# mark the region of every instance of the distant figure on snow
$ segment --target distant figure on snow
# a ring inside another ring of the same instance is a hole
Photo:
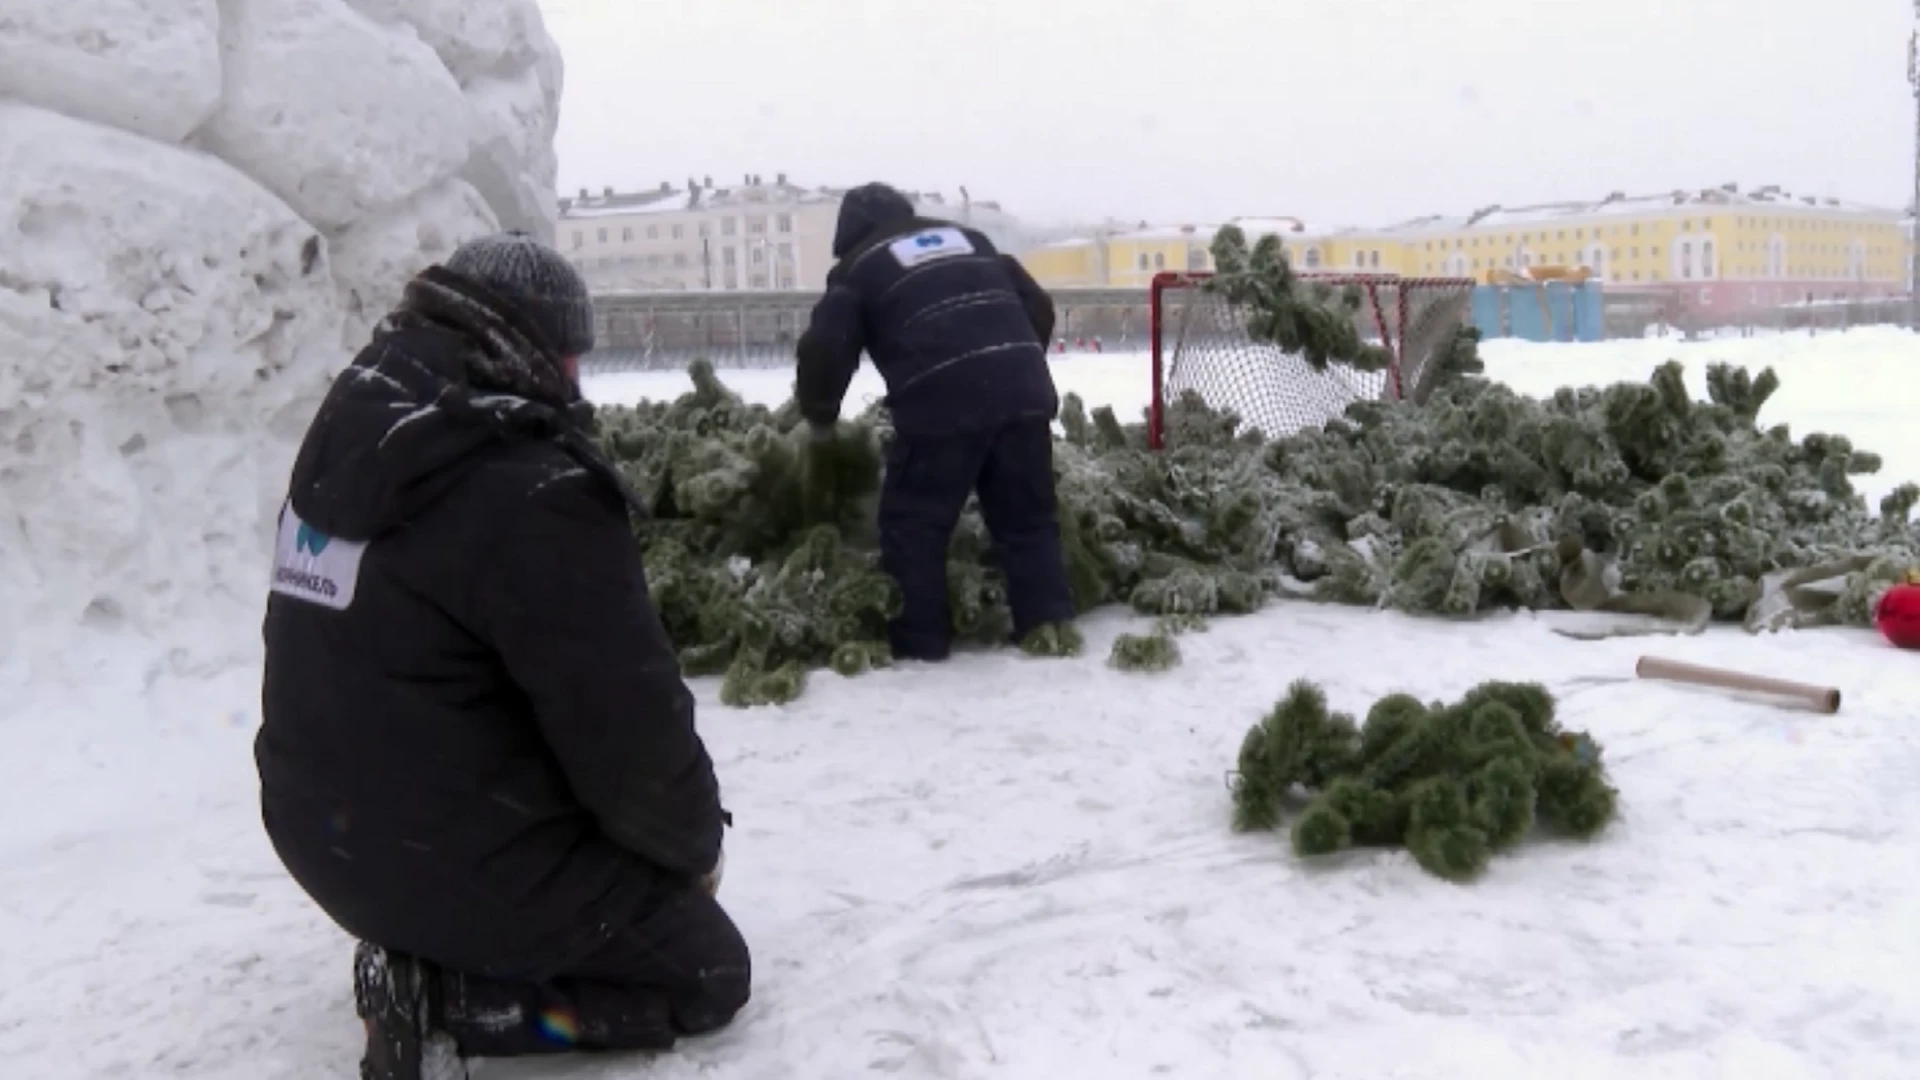
[[[472,240],[407,284],[403,302],[333,385],[301,445],[281,516],[265,626],[264,722],[255,744],[266,830],[291,876],[359,945],[354,964],[356,1003],[369,1033],[360,1075],[371,1080],[418,1080],[425,1061],[591,1049],[660,1049],[727,1024],[749,998],[749,951],[717,900],[725,810],[675,654],[650,597],[630,519],[639,500],[587,436],[576,358],[593,347],[592,307],[583,282],[561,256],[519,232]]]
[[[831,251],[837,260],[797,347],[796,395],[801,412],[819,437],[831,432],[864,350],[888,386],[886,401],[895,433],[887,452],[879,510],[882,564],[901,589],[903,608],[889,626],[890,647],[897,658],[940,661],[951,651],[946,558],[951,536],[969,496],[976,493],[1007,581],[1016,640],[1050,624],[1068,624],[1074,616],[1056,517],[1051,424],[1060,406],[1046,354],[1056,316],[1051,299],[1015,259],[1000,254],[979,231],[917,216],[908,198],[885,184],[871,183],[848,192],[841,205]]]

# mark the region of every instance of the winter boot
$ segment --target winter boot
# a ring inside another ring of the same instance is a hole
[[[430,963],[363,942],[355,947],[354,984],[356,1011],[366,1027],[367,1042],[360,1068],[361,1080],[465,1080],[467,1072],[451,1036],[434,1028],[440,1007],[439,974]]]

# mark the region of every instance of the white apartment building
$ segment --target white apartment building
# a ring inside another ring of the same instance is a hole
[[[596,291],[689,291],[820,290],[833,263],[831,244],[844,189],[796,186],[781,173],[769,181],[751,174],[735,187],[718,187],[709,176],[678,187],[666,182],[650,192],[622,193],[608,187],[597,195],[585,190],[561,200],[556,242]],[[956,205],[937,193],[905,192],[924,214],[968,223],[1017,251],[1023,239],[1018,223],[993,203],[963,199]]]

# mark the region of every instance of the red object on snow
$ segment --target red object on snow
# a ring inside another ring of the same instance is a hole
[[[1909,575],[1907,582],[1895,585],[1882,596],[1875,609],[1875,624],[1889,642],[1900,648],[1920,650],[1920,580],[1916,580],[1920,575]]]

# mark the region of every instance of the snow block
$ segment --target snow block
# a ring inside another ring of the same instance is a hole
[[[347,0],[353,7],[381,24],[410,26],[435,52],[462,86],[479,77],[511,77],[534,67],[557,53],[535,2],[476,4],[468,0]]]
[[[85,621],[159,634],[192,658],[219,660],[255,648],[273,525],[296,446],[330,380],[398,299],[406,278],[466,239],[509,224],[552,238],[560,59],[533,0],[364,0],[365,13],[342,0],[0,0],[0,660],[62,650],[61,626]]]
[[[34,594],[0,596],[0,644],[22,623],[90,617],[154,628],[212,592],[254,590],[268,522],[262,519],[261,470],[280,467],[260,444],[264,422],[296,397],[313,398],[341,357],[335,286],[320,234],[282,202],[232,167],[202,154],[33,107],[0,102],[0,358],[0,445],[11,450],[0,470],[0,518],[24,521],[4,560],[24,567],[11,581]]]
[[[407,281],[425,267],[445,259],[461,241],[496,231],[501,226],[485,198],[463,179],[448,179],[396,206],[355,223],[334,235],[331,247],[332,268],[341,288],[344,347],[355,350],[366,342],[373,328],[389,311]]]
[[[547,74],[539,69],[530,69],[513,78],[482,78],[471,83],[466,93],[474,110],[474,147],[459,175],[481,193],[493,208],[503,227],[523,230],[551,244],[557,234],[557,157],[553,148],[558,112],[557,73]]]
[[[432,50],[410,28],[379,25],[339,0],[229,0],[221,33],[224,60],[223,101],[195,141],[265,184],[310,222],[329,231],[398,202],[459,170],[469,155],[472,113],[457,82]]]
[[[360,11],[382,25],[410,27],[433,50],[466,93],[474,114],[473,150],[459,174],[486,198],[503,228],[522,229],[552,243],[558,215],[553,193],[558,163],[553,149],[563,77],[563,64],[536,5],[530,0],[481,6],[459,0],[349,0]]]
[[[216,0],[23,0],[9,1],[0,13],[0,96],[170,142],[181,141],[211,113],[221,94],[220,18]]]

